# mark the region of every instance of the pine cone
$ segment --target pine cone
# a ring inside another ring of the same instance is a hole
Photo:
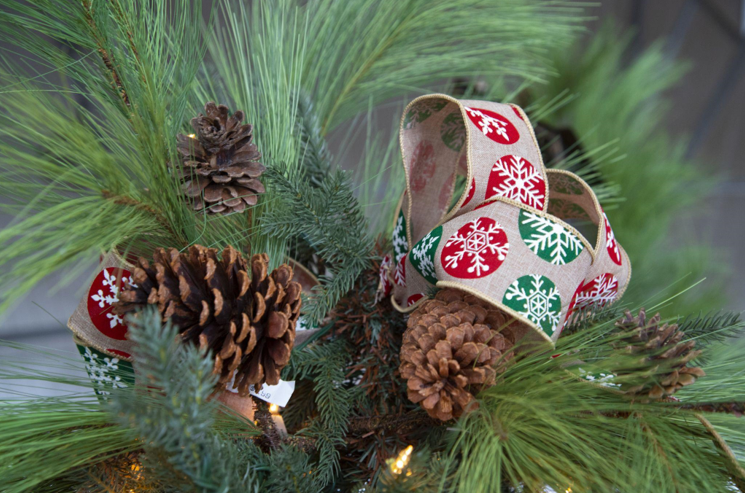
[[[407,379],[408,397],[413,403],[420,403],[430,416],[445,421],[459,416],[474,398],[473,394],[493,384],[497,373],[504,371],[504,364],[513,357],[511,350],[515,343],[514,323],[500,311],[474,296],[452,289],[445,289],[438,292],[434,299],[425,303],[411,314],[403,338],[400,371],[403,378]]]
[[[627,393],[638,395],[646,394],[651,398],[658,399],[671,395],[679,389],[695,382],[697,378],[705,376],[704,371],[698,367],[688,367],[687,363],[700,355],[701,351],[693,349],[696,343],[692,340],[681,342],[685,334],[679,330],[677,324],[660,324],[661,318],[659,313],[647,320],[645,310],[641,309],[638,316],[634,317],[629,310],[625,312],[625,317],[616,322],[616,326],[622,330],[619,345],[626,345],[625,349],[630,353],[643,356],[643,361],[656,368],[658,372],[647,382],[624,389]],[[661,377],[659,371],[661,367],[664,372]]]
[[[257,204],[258,194],[264,193],[264,186],[258,178],[266,169],[259,161],[261,154],[252,140],[253,127],[249,124],[241,125],[244,115],[242,111],[237,111],[230,117],[228,107],[223,105],[217,106],[212,101],[205,104],[205,114],[193,119],[191,123],[196,133],[189,136],[181,134],[177,135],[178,143],[178,150],[182,157],[181,176],[183,193],[193,202],[196,211],[205,209],[210,214],[226,214],[245,211],[246,206]]]
[[[251,276],[249,280],[247,262],[239,252],[231,247],[225,248],[219,260],[216,250],[196,245],[189,248],[188,252],[181,253],[176,249],[156,249],[152,263],[140,257],[133,274],[134,285],[123,286],[113,311],[121,316],[149,305],[156,305],[164,320],[171,320],[179,329],[183,340],[212,350],[215,355],[215,373],[220,375],[219,384],[228,385],[235,371],[235,386],[242,395],[247,395],[250,384],[256,384],[259,389],[262,383],[278,384],[281,369],[288,363],[295,338],[295,328],[301,304],[301,285],[292,281],[293,269],[283,264],[268,275],[268,258],[266,254],[254,255],[251,260]]]

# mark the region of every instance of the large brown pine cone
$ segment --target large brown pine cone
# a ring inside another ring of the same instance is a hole
[[[692,340],[682,342],[685,334],[679,330],[677,324],[662,324],[659,313],[648,320],[644,309],[641,309],[636,317],[629,311],[615,325],[623,331],[617,345],[624,346],[629,353],[642,356],[643,361],[656,369],[648,381],[624,389],[628,394],[643,395],[656,399],[671,395],[679,389],[695,382],[697,378],[706,376],[702,368],[686,366],[689,362],[700,355],[701,351],[694,349],[696,343]]]
[[[151,263],[141,257],[133,273],[134,285],[123,286],[113,312],[123,315],[148,305],[156,305],[164,320],[170,320],[178,327],[184,340],[212,350],[215,355],[215,372],[220,375],[219,383],[226,386],[235,375],[235,386],[242,395],[248,394],[250,384],[278,384],[281,369],[288,363],[295,338],[295,329],[301,305],[301,285],[292,281],[293,269],[285,264],[268,274],[268,258],[266,254],[254,255],[251,260],[251,275],[249,276],[247,262],[237,250],[231,247],[224,248],[220,259],[217,250],[195,245],[182,254],[176,249],[156,249]]]
[[[181,172],[182,188],[186,196],[193,202],[196,211],[205,209],[210,214],[226,214],[245,211],[246,206],[257,204],[258,194],[264,193],[264,187],[259,178],[266,168],[257,161],[262,157],[253,141],[252,124],[241,124],[245,114],[241,111],[237,111],[230,117],[228,107],[223,105],[217,106],[212,101],[205,104],[205,113],[193,119],[191,123],[196,133],[188,136],[183,134],[177,136],[178,150],[182,157]]]
[[[408,396],[412,402],[421,404],[430,416],[445,421],[461,415],[466,407],[474,400],[474,394],[484,388],[494,384],[496,374],[504,370],[504,365],[514,356],[511,350],[515,343],[517,323],[500,311],[476,297],[454,289],[445,289],[438,292],[434,299],[427,302],[413,312],[402,340],[400,374],[407,380]]]

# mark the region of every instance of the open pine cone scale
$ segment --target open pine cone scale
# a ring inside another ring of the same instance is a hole
[[[628,311],[615,325],[621,330],[620,343],[627,353],[640,356],[640,362],[651,366],[656,377],[624,389],[628,394],[657,399],[670,396],[682,387],[692,384],[699,378],[705,376],[705,372],[699,367],[687,366],[701,354],[701,350],[695,350],[696,340],[684,341],[685,335],[676,324],[663,324],[659,313],[648,319],[643,308],[636,317]]]
[[[241,124],[245,114],[241,111],[237,111],[230,117],[228,107],[210,102],[205,105],[204,113],[190,121],[196,133],[191,135],[178,134],[177,139],[177,148],[182,157],[182,162],[179,170],[183,192],[193,203],[195,210],[206,210],[210,213],[219,213],[226,214],[243,211],[246,207],[257,204],[259,194],[264,193],[265,189],[259,178],[266,169],[259,161],[261,155],[253,141],[253,126],[249,124]]]
[[[515,342],[515,333],[505,315],[477,298],[453,289],[445,289],[412,313],[403,336],[400,372],[402,377],[407,380],[408,399],[422,406],[430,416],[445,421],[460,416],[469,405],[475,405],[473,394],[493,384],[497,375],[513,355],[511,350]]]
[[[301,285],[292,281],[293,273],[291,266],[283,265],[269,273],[267,254],[255,255],[251,258],[251,277],[248,273],[248,264],[238,251],[230,247],[226,248],[219,259],[216,250],[194,245],[184,254],[175,249],[154,251],[152,263],[140,258],[133,275],[134,285],[124,287],[114,308],[115,312],[122,315],[149,305],[155,305],[165,321],[169,320],[179,327],[182,339],[213,352],[215,359],[215,370],[221,385],[228,385],[234,377],[234,385],[242,395],[248,393],[249,385],[278,384],[281,369],[288,364],[295,337],[295,330],[301,304]]]

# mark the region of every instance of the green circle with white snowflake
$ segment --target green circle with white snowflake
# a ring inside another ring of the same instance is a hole
[[[542,275],[525,275],[514,281],[508,288],[503,298],[502,303],[509,308],[522,315],[530,321],[537,325],[550,337],[555,331],[559,323],[562,307],[559,293],[553,281]]]
[[[466,131],[462,116],[459,111],[448,114],[442,121],[440,129],[441,138],[444,144],[453,151],[459,152],[464,144]]]
[[[113,390],[130,387],[135,383],[134,371],[131,363],[114,356],[109,355],[90,347],[84,346],[78,344],[77,347],[79,352],[85,361],[85,367],[94,388],[95,393],[100,397],[107,397]]]
[[[526,246],[540,258],[554,265],[565,265],[575,260],[584,249],[584,245],[577,235],[572,232],[563,225],[544,216],[521,209],[518,220],[520,234]]]
[[[570,195],[585,195],[585,189],[582,184],[570,176],[565,174],[554,174],[550,180],[550,187],[552,192],[555,192]]]
[[[438,226],[419,241],[413,248],[409,256],[409,260],[414,268],[418,272],[431,284],[436,284],[437,280],[435,269],[435,256],[442,234],[443,229],[442,226]]]
[[[441,110],[447,105],[448,101],[443,99],[426,99],[418,102],[413,105],[406,114],[404,118],[404,128],[407,129],[411,128],[416,124],[421,123],[437,112]]]

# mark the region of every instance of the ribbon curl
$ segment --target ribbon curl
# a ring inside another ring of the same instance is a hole
[[[615,238],[611,226],[592,189],[578,176],[566,170],[546,170],[531,124],[519,106],[482,101],[460,101],[445,95],[434,94],[417,98],[407,106],[401,120],[400,143],[407,183],[394,224],[393,249],[387,279],[393,287],[391,300],[395,308],[403,312],[411,311],[422,303],[433,286],[456,288],[473,294],[493,304],[527,325],[540,337],[554,343],[565,325],[578,310],[612,303],[621,297],[629,282],[631,271],[630,259]],[[588,240],[568,221],[590,223],[596,232],[594,241]],[[457,176],[465,176],[465,190],[451,208]]]

